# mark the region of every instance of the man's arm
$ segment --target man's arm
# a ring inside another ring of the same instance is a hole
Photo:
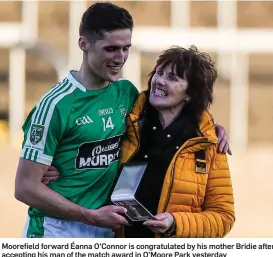
[[[48,168],[48,166],[30,161],[31,160],[20,159],[17,171],[15,182],[15,197],[19,200],[30,206],[38,209],[42,211],[46,214],[50,216],[55,216],[77,221],[84,221],[84,208],[81,207],[71,202],[59,194],[52,190],[48,187],[41,183],[43,177],[45,173]]]
[[[20,159],[15,180],[15,198],[32,207],[41,210],[47,215],[86,223],[90,225],[113,228],[117,228],[127,223],[126,219],[119,215],[118,213],[122,213],[126,212],[126,209],[120,206],[108,206],[95,210],[89,210],[73,203],[48,187],[42,183],[42,179],[49,166],[23,159]]]
[[[227,135],[224,127],[219,124],[218,125],[215,121],[216,130],[216,134],[218,139],[217,146],[217,152],[222,153],[228,153],[229,155],[233,155],[232,154],[229,143]]]
[[[209,113],[211,117],[213,124],[214,122],[216,134],[218,142],[217,143],[217,151],[218,153],[222,153],[226,154],[227,153],[230,155],[232,155],[232,152],[229,144],[227,135],[224,127],[217,123],[215,119],[214,118],[211,113]]]

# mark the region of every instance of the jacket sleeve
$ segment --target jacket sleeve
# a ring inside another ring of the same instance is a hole
[[[230,173],[226,154],[218,154],[214,149],[214,156],[208,177],[204,202],[202,208],[202,212],[198,213],[180,212],[172,213],[176,221],[177,225],[176,233],[175,237],[191,238],[196,237],[216,238],[223,237],[230,231],[235,221],[234,204],[233,192]]]

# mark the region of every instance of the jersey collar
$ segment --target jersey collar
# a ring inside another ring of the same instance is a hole
[[[75,70],[71,70],[68,75],[67,78],[71,83],[82,91],[86,92],[86,88],[80,83],[76,80],[72,74],[72,73],[76,72]]]

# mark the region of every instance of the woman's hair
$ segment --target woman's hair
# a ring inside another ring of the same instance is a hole
[[[148,84],[148,88],[150,92],[152,78],[156,71],[157,67],[162,65],[163,70],[167,65],[171,64],[174,73],[178,76],[182,78],[187,79],[188,83],[188,87],[186,91],[187,94],[190,98],[190,102],[186,105],[188,110],[199,120],[202,113],[209,107],[212,102],[213,98],[213,86],[215,81],[217,77],[217,72],[214,63],[211,58],[208,54],[199,52],[195,46],[192,46],[188,49],[176,46],[177,47],[172,47],[162,52],[158,59],[154,68],[149,75]]]

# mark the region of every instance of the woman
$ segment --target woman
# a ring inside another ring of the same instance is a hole
[[[147,162],[148,164],[136,194],[136,199],[140,202],[154,215],[153,219],[140,223],[135,223],[130,226],[118,231],[117,236],[142,238],[155,237],[223,237],[230,231],[235,221],[234,210],[234,202],[229,169],[226,154],[218,153],[216,149],[217,139],[213,120],[207,110],[212,102],[213,96],[213,87],[217,74],[214,63],[208,55],[200,52],[194,47],[187,49],[179,47],[173,47],[162,53],[149,77],[148,90],[140,94],[132,111],[129,116],[127,124],[127,132],[123,142],[120,158],[120,163],[137,162]],[[58,172],[54,178],[50,173],[45,174],[45,183],[58,178]]]
[[[173,47],[163,52],[158,59],[155,67],[149,76],[148,91],[141,93],[129,118],[127,130],[127,135],[124,140],[120,159],[121,163],[146,161],[148,165],[136,194],[136,199],[140,202],[154,215],[154,219],[146,221],[142,224],[136,222],[130,227],[126,227],[123,236],[128,237],[152,237],[157,236],[172,237],[223,237],[230,231],[235,221],[234,212],[234,202],[230,174],[227,161],[226,154],[217,153],[216,148],[217,139],[213,122],[207,110],[213,99],[213,86],[217,76],[215,65],[207,54],[200,53],[194,46],[187,50],[180,47]]]

